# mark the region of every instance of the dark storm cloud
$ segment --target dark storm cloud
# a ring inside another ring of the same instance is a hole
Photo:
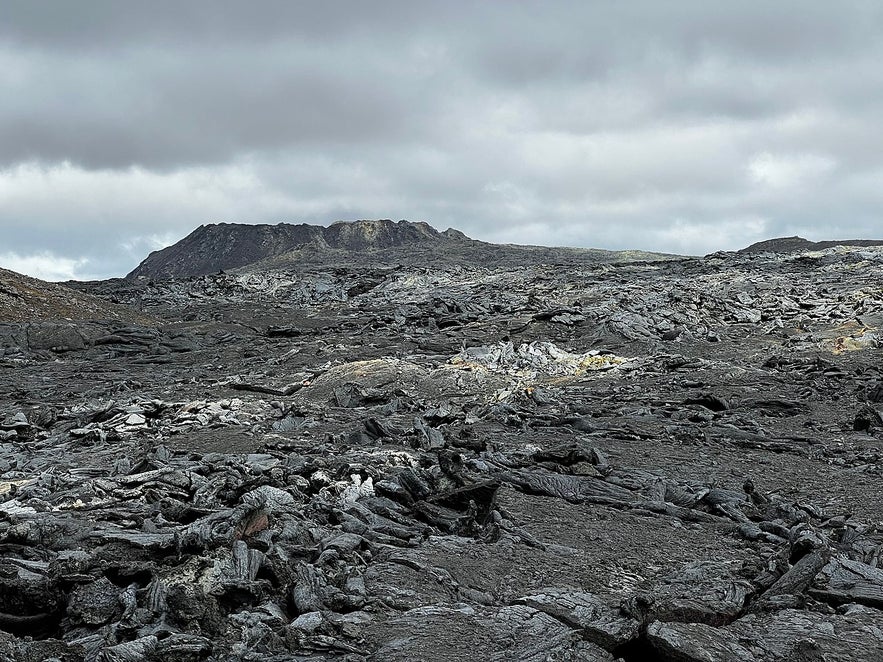
[[[45,86],[32,90],[34,80],[26,77],[17,85],[22,92],[0,108],[0,141],[4,146],[2,157],[8,164],[30,158],[54,161],[68,159],[90,167],[116,167],[137,164],[158,167],[226,161],[244,151],[273,150],[306,143],[347,143],[389,140],[407,134],[421,102],[409,89],[384,59],[357,61],[352,53],[342,54],[324,46],[320,54],[300,45],[261,47],[258,52],[194,50],[172,53],[148,50],[126,51],[111,60],[92,54],[60,66],[65,70],[50,74]],[[52,72],[58,62],[41,54],[39,71]],[[410,115],[403,116],[400,109],[407,107]]]
[[[812,238],[879,235],[883,141],[876,120],[883,111],[883,8],[876,2],[746,2],[731,4],[700,2],[359,2],[225,1],[155,2],[6,0],[0,10],[0,256],[7,264],[57,263],[78,274],[105,275],[129,270],[147,251],[179,238],[204,221],[315,222],[374,217],[411,218],[492,240],[699,252],[737,247],[770,235],[798,233]]]
[[[91,0],[75,3],[64,0],[7,0],[3,3],[0,35],[22,45],[33,45],[50,50],[95,49],[102,51],[141,42],[177,48],[200,44],[222,47],[229,45],[262,43],[270,40],[294,37],[316,40],[324,40],[352,32],[383,30],[421,20],[434,14],[436,10],[405,0],[371,3],[360,0],[341,0],[326,3],[303,0],[256,0],[248,2],[237,0],[154,0],[148,3],[131,0]]]
[[[513,3],[503,7],[472,3],[418,10],[419,3],[352,3],[230,2],[147,3],[114,2],[44,3],[30,1],[6,4],[0,27],[0,42],[10,45],[13,72],[5,82],[12,95],[0,108],[0,157],[8,164],[27,159],[70,160],[92,168],[141,164],[156,167],[228,161],[241,152],[296,147],[309,142],[355,143],[391,140],[444,140],[446,107],[481,121],[488,91],[519,95],[537,110],[539,124],[586,85],[601,84],[601,95],[627,85],[645,97],[643,112],[630,121],[670,115],[755,117],[782,110],[794,102],[778,84],[797,58],[816,58],[831,50],[838,56],[874,38],[873,20],[857,21],[787,3],[765,8],[762,14],[703,11],[692,2],[675,9],[657,4],[620,3],[601,10],[591,3]],[[759,69],[714,71],[714,57],[761,60]],[[615,119],[600,117],[582,128],[602,128]]]

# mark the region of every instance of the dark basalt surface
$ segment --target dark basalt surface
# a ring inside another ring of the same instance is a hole
[[[109,281],[76,285],[79,292],[134,310],[145,320],[5,322],[0,331],[0,659],[29,660],[646,660],[833,661],[883,659],[883,502],[879,499],[883,389],[879,327],[883,318],[883,248],[843,247],[812,253],[721,254],[680,260],[551,266],[538,261],[516,266],[346,266],[269,270],[265,267],[181,279]],[[63,327],[68,343],[39,340]]]
[[[174,245],[152,253],[125,278],[132,280],[198,276],[246,267],[252,270],[302,270],[306,267],[325,268],[335,266],[371,268],[377,264],[450,267],[454,265],[479,266],[490,264],[509,267],[540,263],[587,265],[638,259],[660,259],[677,257],[640,251],[614,251],[580,248],[555,248],[489,243],[470,239],[461,232],[451,229],[440,232],[423,222],[379,220],[334,223],[327,227],[303,224],[254,225],[225,223],[204,225]]]
[[[787,253],[817,251],[842,246],[869,247],[883,245],[883,240],[841,240],[813,242],[798,236],[791,236],[766,240],[755,243],[741,250],[740,253],[759,253],[764,252]]]
[[[305,224],[246,224],[224,223],[203,225],[176,244],[150,254],[127,278],[166,278],[207,274],[243,266],[263,259],[281,255],[300,247],[308,247],[314,254],[336,249],[357,253],[366,249],[415,245],[423,243],[436,244],[465,240],[466,236],[454,231],[440,233],[426,223],[397,222],[381,220],[337,223],[327,227]]]

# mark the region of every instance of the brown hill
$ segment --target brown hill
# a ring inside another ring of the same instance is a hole
[[[0,268],[0,322],[23,322],[66,319],[75,320],[111,320],[136,323],[150,321],[149,317],[128,307],[114,304],[95,296],[79,292],[60,284],[51,283]]]

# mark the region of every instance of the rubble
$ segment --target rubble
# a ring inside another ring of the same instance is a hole
[[[3,320],[0,335],[0,655],[13,660],[319,660],[504,659],[643,660],[878,660],[883,653],[883,510],[879,498],[883,387],[877,332],[883,318],[883,248],[863,246],[787,254],[756,252],[664,261],[498,267],[488,265],[256,268],[164,281],[112,281],[74,285],[92,297],[144,310],[141,320]]]

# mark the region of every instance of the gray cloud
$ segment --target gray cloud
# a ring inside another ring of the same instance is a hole
[[[137,3],[93,0],[88,3],[7,1],[0,10],[0,261],[31,266],[48,256],[78,275],[103,276],[125,273],[149,251],[209,221],[326,222],[342,219],[384,217],[423,220],[488,240],[701,253],[738,247],[767,236],[796,233],[812,238],[883,236],[877,219],[883,196],[883,135],[876,128],[883,106],[883,9],[876,2],[745,2],[729,6],[698,1],[607,3],[563,2],[255,2],[209,1]]]

